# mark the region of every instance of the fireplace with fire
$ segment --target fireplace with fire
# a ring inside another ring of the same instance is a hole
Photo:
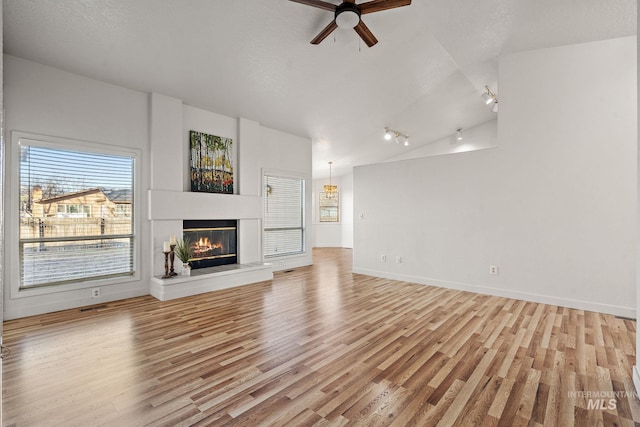
[[[237,220],[183,220],[183,239],[190,242],[193,254],[193,256],[190,261],[191,268],[194,269],[237,263]]]

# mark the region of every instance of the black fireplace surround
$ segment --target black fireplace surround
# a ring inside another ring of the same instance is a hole
[[[183,239],[189,242],[192,249],[193,255],[189,263],[192,269],[196,269],[237,263],[237,220],[183,220]]]

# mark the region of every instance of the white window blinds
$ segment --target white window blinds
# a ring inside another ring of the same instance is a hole
[[[301,178],[276,176],[264,174],[264,220],[263,249],[265,258],[304,253],[305,232],[304,223],[304,192],[305,180]]]
[[[20,285],[21,289],[120,276],[134,275],[134,237],[133,216],[135,156],[116,155],[41,146],[29,140],[20,140],[19,185],[19,239]],[[122,216],[122,205],[133,213],[129,216]]]

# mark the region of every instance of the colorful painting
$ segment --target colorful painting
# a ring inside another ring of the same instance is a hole
[[[190,167],[191,191],[196,192],[201,192],[233,194],[233,182],[232,139],[216,136],[194,131],[190,131]]]

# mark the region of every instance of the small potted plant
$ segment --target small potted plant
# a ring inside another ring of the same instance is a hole
[[[182,275],[189,276],[191,269],[189,264],[189,260],[193,257],[193,252],[191,247],[191,243],[188,239],[184,239],[176,242],[175,246],[174,251],[176,255],[183,265],[182,271]]]

